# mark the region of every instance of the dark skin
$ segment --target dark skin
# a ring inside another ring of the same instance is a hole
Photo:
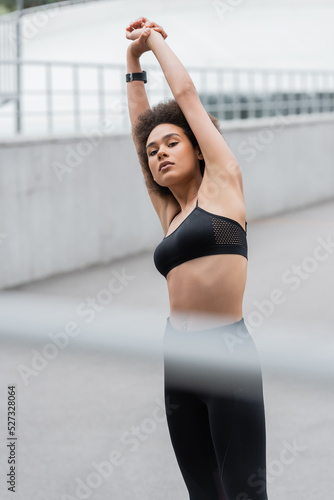
[[[155,143],[147,149],[149,167],[155,180],[161,185],[169,188],[173,196],[169,199],[163,198],[149,192],[153,205],[157,212],[165,234],[170,236],[194,209],[197,199],[199,207],[211,213],[228,217],[235,220],[245,227],[245,208],[241,172],[236,160],[220,133],[215,128],[203,107],[191,80],[185,68],[165,42],[167,35],[161,26],[143,17],[132,22],[126,29],[126,37],[132,41],[128,50],[128,71],[141,71],[139,60],[142,54],[151,49],[157,58],[174,96],[190,126],[200,147],[194,148],[181,129],[168,123],[159,125],[151,132],[146,144]],[[212,327],[234,322],[242,319],[242,305],[247,273],[247,259],[240,255],[227,254],[223,255],[211,255],[191,260],[171,269],[167,276],[170,306],[170,320],[175,328],[182,330],[186,321],[189,330]],[[137,115],[149,108],[143,82],[132,82],[128,89],[128,96],[131,122],[135,123]],[[205,168],[204,177],[200,175],[199,162],[200,158],[205,160]],[[163,170],[158,169],[163,161],[170,161],[171,165]],[[175,134],[167,139],[163,137]],[[144,31],[149,25],[149,32]]]

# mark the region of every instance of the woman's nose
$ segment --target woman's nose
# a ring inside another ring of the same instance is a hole
[[[159,149],[158,156],[160,159],[162,156],[166,156],[166,153],[164,151],[160,151]]]

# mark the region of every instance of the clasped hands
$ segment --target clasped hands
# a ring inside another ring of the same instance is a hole
[[[149,20],[145,17],[141,17],[130,23],[126,30],[126,38],[133,41],[133,42],[130,46],[133,54],[139,57],[143,53],[150,50],[146,43],[147,40],[151,33],[151,29],[158,32],[162,35],[164,39],[167,38],[167,34],[161,26],[154,22]]]

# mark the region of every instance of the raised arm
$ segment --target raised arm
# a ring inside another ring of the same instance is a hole
[[[241,174],[237,160],[220,133],[215,127],[202,104],[193,82],[187,71],[181,62],[162,37],[151,29],[151,33],[146,43],[149,48],[153,51],[163,71],[174,97],[181,109],[198,142],[205,161],[205,172],[204,177],[217,178],[223,171],[233,181],[231,185],[236,185],[238,189],[242,189],[242,183]]]
[[[132,81],[131,85],[127,85],[127,92],[129,115],[132,128],[136,121],[138,116],[145,111],[150,107],[147,97],[143,81]],[[133,54],[132,45],[130,45],[127,50],[127,73],[142,72],[142,70],[139,57]]]
[[[146,44],[147,39],[150,34],[150,31],[145,31],[145,28],[135,28],[140,25],[132,23],[126,29],[126,35],[129,40],[134,40],[129,46],[127,50],[127,73],[131,73],[142,72],[140,61],[140,58],[143,53],[150,50]],[[127,92],[129,115],[132,128],[133,128],[138,116],[145,111],[150,108],[145,89],[145,85],[143,81],[132,81],[127,86]]]
[[[148,38],[154,31],[162,40],[168,36],[162,27],[146,18],[142,17],[131,23],[126,29],[126,37],[132,41],[127,50],[127,73],[135,73],[142,72],[140,58],[143,53],[151,50],[146,43]],[[168,222],[176,212],[178,205],[176,201],[172,195],[163,197],[158,193],[152,189],[145,166],[141,165],[149,196],[161,222],[164,232],[167,232]],[[143,81],[132,81],[127,83],[127,93],[129,114],[132,130],[132,132],[139,115],[150,108],[145,89],[145,85]],[[137,150],[136,137],[132,134],[133,139]],[[138,156],[141,164],[140,155]],[[144,31],[148,27],[148,31]]]
[[[151,21],[146,18],[142,17],[131,23],[129,25],[126,29],[126,37],[132,41],[127,50],[127,73],[133,73],[142,72],[140,61],[142,54],[151,50],[147,45],[147,41],[150,35],[153,30],[162,40],[168,36],[162,27]],[[143,81],[132,81],[127,87],[128,106],[131,125],[133,127],[139,115],[150,108],[145,89],[145,85]]]

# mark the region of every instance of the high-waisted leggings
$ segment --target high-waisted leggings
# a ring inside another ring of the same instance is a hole
[[[168,317],[164,338],[164,356],[165,400],[167,420],[171,440],[180,469],[189,493],[190,500],[267,500],[266,477],[266,444],[265,421],[261,370],[257,350],[243,319],[235,323],[214,328],[198,331],[180,331],[174,328]]]

